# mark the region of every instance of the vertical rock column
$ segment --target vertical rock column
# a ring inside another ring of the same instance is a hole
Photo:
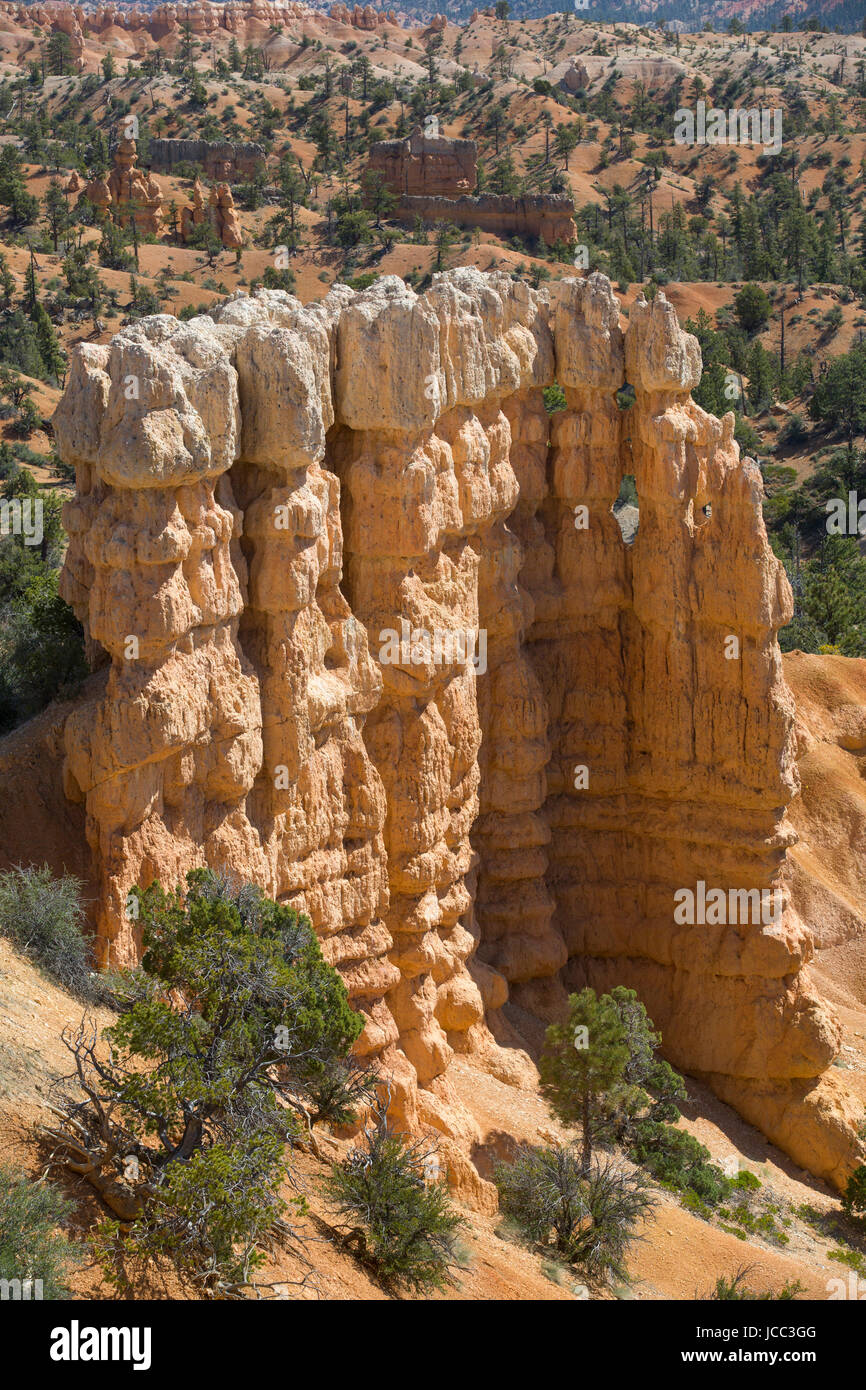
[[[84,625],[92,645],[111,658],[103,695],[74,712],[66,723],[66,792],[86,804],[88,837],[101,887],[97,913],[98,940],[103,958],[128,964],[136,960],[136,941],[125,903],[131,886],[158,878],[171,887],[194,865],[237,866],[254,878],[264,867],[260,844],[244,816],[245,799],[262,761],[258,684],[236,641],[243,582],[231,559],[232,538],[240,520],[226,477],[238,443],[236,375],[212,328],[197,329],[157,316],[116,336],[110,346],[84,349],[74,357],[70,380],[54,421],[61,456],[76,465],[77,496],[64,507],[70,543],[61,589]]]
[[[333,441],[333,457],[346,489],[347,589],[353,610],[366,625],[381,668],[384,698],[366,725],[365,739],[384,782],[388,801],[386,828],[391,900],[389,923],[401,980],[388,999],[400,1031],[400,1045],[425,1091],[418,1098],[425,1117],[447,1129],[451,1097],[443,1077],[454,1047],[465,1049],[484,1018],[482,997],[466,965],[478,942],[471,895],[477,859],[469,837],[478,812],[479,687],[491,679],[486,631],[479,634],[478,581],[488,540],[504,522],[517,501],[517,484],[508,459],[512,436],[499,400],[552,371],[549,333],[536,298],[513,288],[508,280],[462,270],[438,278],[422,300],[395,279],[380,282],[345,308],[338,327],[337,412],[342,428]],[[513,578],[506,575],[502,595],[520,604]],[[514,541],[503,533],[497,553],[506,554]],[[478,671],[466,655],[474,649]]]
[[[557,285],[553,304],[557,379],[564,392],[567,406],[550,417],[549,492],[526,535],[533,548],[520,576],[531,592],[535,613],[527,648],[550,710],[551,758],[547,773],[548,794],[543,813],[551,834],[547,884],[556,901],[554,923],[570,957],[583,958],[588,926],[620,905],[622,862],[610,838],[611,821],[625,817],[624,783],[627,737],[621,628],[629,602],[628,553],[611,509],[626,470],[621,451],[621,420],[614,393],[624,380],[623,346],[616,301],[606,278],[597,275]]]
[[[523,638],[535,612],[531,597],[518,581],[525,563],[533,564],[544,539],[535,513],[545,497],[549,422],[540,388],[511,395],[503,404],[511,436],[510,461],[520,486],[519,504],[507,523],[500,523],[483,533],[479,607],[488,632],[489,679],[479,684],[479,711],[482,728],[480,814],[472,838],[480,857],[476,909],[482,943],[478,954],[489,970],[477,975],[485,1000],[488,1023],[502,1043],[514,1040],[499,1011],[507,1000],[535,1016],[553,1018],[565,995],[558,975],[567,957],[562,935],[551,923],[555,904],[545,882],[550,832],[542,813],[547,791],[547,765],[550,757],[549,710]]]
[[[369,655],[365,630],[353,617],[339,587],[342,565],[342,533],[338,479],[323,467],[327,431],[333,421],[330,369],[333,326],[341,305],[339,295],[308,311],[286,294],[271,291],[253,299],[237,298],[216,313],[220,333],[231,349],[238,376],[242,421],[239,459],[232,469],[232,482],[244,514],[243,551],[249,567],[248,599],[239,631],[242,644],[258,675],[261,689],[263,762],[248,809],[266,847],[272,895],[309,913],[327,959],[340,970],[353,1003],[367,1017],[358,1052],[380,1055],[396,1041],[397,1029],[382,996],[400,977],[386,957],[392,943],[386,925],[388,882],[383,836],[385,801],[383,785],[365,749],[361,732],[366,716],[380,698],[381,680]]]
[[[761,513],[761,476],[752,461],[740,462],[730,413],[720,422],[692,403],[689,393],[701,377],[698,343],[680,329],[674,309],[660,293],[650,306],[640,298],[633,308],[626,340],[626,373],[637,394],[628,419],[640,505],[640,527],[632,552],[633,613],[624,640],[630,747],[627,765],[632,826],[628,848],[628,873],[641,882],[640,915],[626,927],[621,917],[599,928],[586,953],[607,959],[605,968],[587,967],[592,980],[630,979],[663,1029],[668,1052],[692,1070],[746,1077],[817,1076],[833,1057],[837,1033],[801,970],[811,956],[811,936],[790,908],[781,871],[793,833],[784,818],[784,805],[797,790],[791,698],[784,684],[776,633],[791,615],[791,597],[784,571],[769,547]],[[705,922],[676,922],[674,893],[683,888],[695,892],[699,880],[712,887],[780,894],[777,921],[733,920],[708,912]]]

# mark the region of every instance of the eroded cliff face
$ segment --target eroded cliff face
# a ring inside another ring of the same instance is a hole
[[[138,944],[125,904],[132,884],[172,883],[200,863],[256,880],[270,894],[305,909],[368,1023],[359,1046],[389,1074],[396,1113],[464,1143],[474,1130],[448,1086],[452,1054],[467,1052],[508,1081],[529,1069],[523,1045],[561,1011],[570,988],[635,986],[680,1067],[699,1073],[785,1146],[791,1097],[813,1116],[810,1168],[838,1180],[855,1144],[826,1073],[838,1047],[838,1028],[807,979],[812,936],[789,902],[785,806],[796,791],[792,701],[783,681],[775,631],[790,615],[790,590],[763,532],[759,470],[739,457],[730,416],[720,423],[690,401],[701,358],[663,297],[634,306],[626,337],[606,278],[566,280],[547,292],[466,267],[437,277],[422,298],[391,277],[358,294],[341,285],[308,309],[280,291],[240,297],[188,324],[160,315],[123,330],[109,346],[80,348],[55,423],[61,455],[78,469],[63,587],[108,673],[64,724],[66,796],[83,807],[100,892],[98,928],[104,959],[132,961]],[[627,546],[611,509],[625,473],[635,476],[641,509],[637,539]],[[776,904],[770,915],[702,910],[699,884]],[[542,391],[558,380],[567,406],[549,417]],[[684,889],[699,903],[689,922],[676,908]],[[636,401],[621,411],[615,392],[628,380]]]

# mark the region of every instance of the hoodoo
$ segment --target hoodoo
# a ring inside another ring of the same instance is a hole
[[[791,897],[788,852],[796,838],[784,810],[797,790],[792,699],[784,683],[776,634],[792,613],[789,583],[764,534],[760,470],[738,454],[731,414],[719,421],[691,401],[701,355],[662,294],[633,306],[625,335],[609,282],[597,274],[536,291],[501,274],[465,268],[438,275],[422,297],[391,276],[358,293],[342,285],[308,308],[282,291],[240,295],[188,323],[157,315],[76,351],[55,426],[61,456],[77,468],[77,493],[64,512],[71,539],[61,586],[87,632],[98,673],[50,734],[63,774],[70,836],[84,813],[102,959],[131,962],[139,946],[126,901],[133,884],[173,883],[202,863],[257,881],[268,894],[305,909],[367,1023],[360,1046],[389,1072],[397,1113],[465,1142],[473,1127],[449,1086],[449,1060],[464,1051],[507,1081],[522,1075],[537,1027],[559,1015],[569,989],[624,983],[638,989],[674,1063],[700,1076],[811,1170],[838,1181],[850,1162],[854,1118],[829,1069],[839,1044],[838,1026],[809,981],[812,935]],[[779,920],[677,921],[676,895],[701,883],[779,897]],[[485,670],[457,639],[395,652],[380,635],[485,633]],[[612,510],[625,474],[636,479],[640,531],[627,545]],[[542,391],[557,381],[566,407],[549,416]],[[628,381],[635,403],[620,410],[616,392]]]

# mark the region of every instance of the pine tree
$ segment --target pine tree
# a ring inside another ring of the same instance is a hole
[[[35,260],[31,246],[29,263],[25,275],[23,302],[28,314],[32,319],[38,305],[38,288],[35,270]]]
[[[31,316],[35,328],[40,355],[44,366],[45,377],[61,382],[65,374],[66,361],[53,326],[44,306],[38,304],[35,311]]]
[[[581,1169],[585,1173],[589,1172],[594,1147],[609,1136],[612,1130],[610,1096],[622,1082],[629,1055],[625,1030],[614,1001],[607,994],[598,999],[592,989],[584,989],[581,993],[570,996],[567,1022],[548,1027],[540,1063],[541,1091],[557,1118],[565,1125],[580,1124],[582,1131]]]
[[[5,256],[0,252],[0,309],[6,310],[11,307],[16,288],[16,283]]]

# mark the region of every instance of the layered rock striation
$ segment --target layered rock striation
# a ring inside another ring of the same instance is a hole
[[[426,134],[418,127],[406,138],[371,144],[366,175],[378,180],[398,200],[389,215],[404,223],[447,221],[457,226],[477,228],[501,236],[518,236],[532,240],[542,240],[550,245],[577,240],[573,201],[569,195],[520,195],[475,194],[477,182],[477,147],[475,141]]]
[[[418,127],[407,138],[375,142],[371,145],[367,166],[370,173],[378,174],[389,191],[398,196],[411,195],[456,198],[464,194],[473,194],[477,183],[477,145],[471,140],[427,135]]]
[[[309,308],[280,291],[240,296],[186,324],[161,315],[123,329],[108,346],[81,346],[54,422],[61,454],[78,471],[62,590],[86,628],[96,664],[106,668],[63,725],[66,796],[84,812],[99,900],[97,930],[104,960],[133,961],[139,945],[126,905],[130,888],[207,862],[307,911],[367,1024],[359,1047],[387,1072],[399,1116],[455,1137],[472,1133],[448,1085],[453,1054],[470,1053],[506,1080],[526,1070],[524,1050],[581,984],[634,986],[664,1034],[666,1051],[788,1146],[791,1097],[817,1117],[812,1168],[838,1180],[854,1145],[826,1077],[840,1035],[809,980],[812,934],[789,900],[787,804],[797,792],[792,701],[783,680],[776,631],[790,616],[790,589],[763,531],[760,472],[738,456],[731,415],[718,422],[689,398],[700,375],[699,349],[662,296],[635,304],[625,336],[609,282],[598,274],[538,292],[505,276],[466,268],[440,275],[421,298],[392,276],[357,294],[343,285]],[[635,478],[640,508],[637,537],[626,545],[612,509],[625,475]],[[543,391],[558,381],[566,407],[548,415]],[[629,381],[635,404],[620,410],[616,391]]]

